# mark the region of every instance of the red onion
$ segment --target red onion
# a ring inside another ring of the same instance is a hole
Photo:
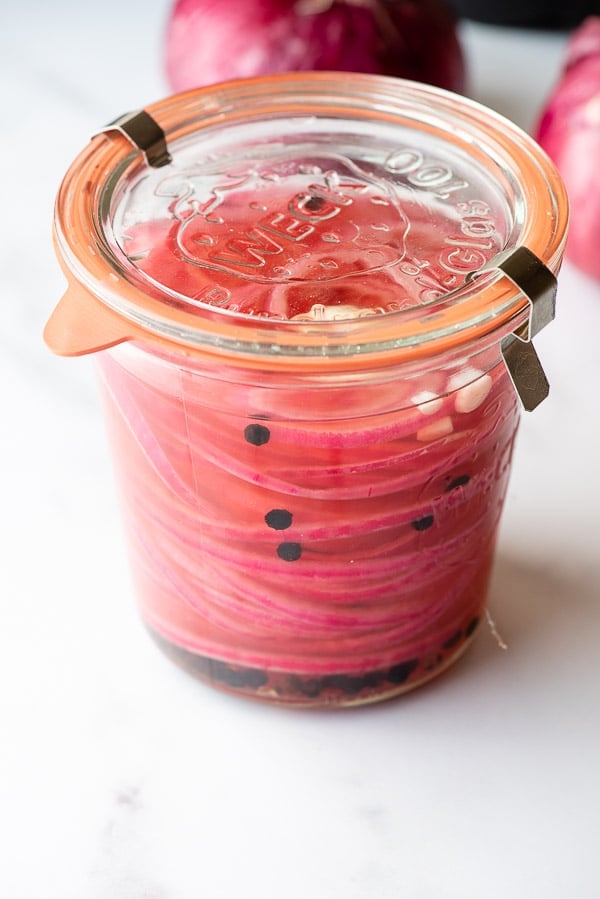
[[[232,78],[287,71],[330,70],[385,74],[426,82],[460,92],[464,84],[464,65],[453,14],[443,0],[281,0],[178,0],[171,11],[166,36],[166,69],[170,86],[177,91]]]
[[[564,72],[543,113],[536,131],[536,138],[555,162],[566,184],[571,206],[570,234],[567,246],[567,256],[576,266],[600,279],[600,17],[590,17],[574,32],[568,44]]]

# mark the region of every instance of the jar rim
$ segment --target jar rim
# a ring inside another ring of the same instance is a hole
[[[421,356],[451,351],[469,344],[497,340],[523,323],[528,311],[528,298],[498,270],[490,269],[422,307],[363,317],[320,322],[262,319],[211,309],[202,317],[154,297],[118,259],[108,239],[102,212],[141,164],[139,151],[121,133],[111,130],[97,135],[70,166],[57,195],[54,226],[56,250],[70,285],[69,301],[109,313],[118,340],[139,339],[189,353],[220,353],[262,362],[284,360],[307,365],[319,363],[349,367],[370,360]],[[564,185],[553,163],[535,142],[512,122],[472,100],[435,87],[385,76],[348,73],[307,72],[267,76],[220,83],[179,94],[145,107],[146,111],[164,132],[168,148],[209,128],[249,120],[326,114],[374,123],[409,123],[480,159],[489,161],[490,178],[508,178],[519,186],[523,218],[511,241],[529,249],[556,275],[561,264],[567,233],[568,207]],[[94,330],[89,315],[77,316],[72,339],[77,342],[77,331]],[[93,333],[81,333],[85,351],[110,344],[100,339],[95,348]]]

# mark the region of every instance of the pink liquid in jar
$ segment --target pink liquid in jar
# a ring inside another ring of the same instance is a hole
[[[439,368],[406,374],[393,368],[332,381],[299,373],[241,375],[233,366],[151,355],[125,344],[100,358],[116,462],[121,481],[135,574],[145,623],[168,653],[199,676],[223,688],[291,704],[360,703],[400,692],[437,674],[467,646],[481,618],[518,417],[517,400],[496,348],[469,358],[445,360]],[[308,171],[289,173],[286,160],[263,171],[238,172],[225,187],[190,199],[179,178],[161,186],[170,199],[170,216],[123,228],[122,246],[147,276],[217,310],[282,321],[331,322],[421,307],[464,281],[466,270],[494,256],[503,239],[484,201],[450,203],[410,191],[400,200],[381,182],[339,162],[335,172],[313,162]]]

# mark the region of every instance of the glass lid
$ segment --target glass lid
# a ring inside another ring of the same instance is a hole
[[[551,163],[535,143],[512,124],[469,100],[431,87],[379,76],[308,73],[231,82],[175,96],[144,111],[165,141],[167,150],[157,162],[112,127],[94,139],[68,172],[57,200],[56,235],[58,252],[70,280],[122,320],[122,330],[193,348],[211,348],[245,354],[343,357],[411,348],[427,352],[511,328],[527,313],[527,300],[493,265],[500,252],[524,246],[556,272],[564,249],[567,209],[562,186]]]

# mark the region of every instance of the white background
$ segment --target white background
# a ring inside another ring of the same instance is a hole
[[[553,388],[550,399],[522,422],[489,605],[508,650],[503,652],[485,627],[464,659],[444,677],[394,703],[339,713],[292,712],[232,698],[199,685],[165,660],[149,641],[136,616],[90,360],[54,359],[41,344],[41,327],[65,285],[51,250],[50,227],[53,198],[67,165],[99,125],[168,93],[160,65],[166,3],[137,0],[5,2],[0,13],[1,158],[2,200],[0,255],[1,512],[0,531],[0,893],[8,899],[522,899],[597,899],[600,790],[600,609],[599,498],[600,286],[566,265],[561,275],[558,319],[536,341]],[[469,25],[462,32],[471,74],[470,93],[530,129],[559,70],[565,37]]]

